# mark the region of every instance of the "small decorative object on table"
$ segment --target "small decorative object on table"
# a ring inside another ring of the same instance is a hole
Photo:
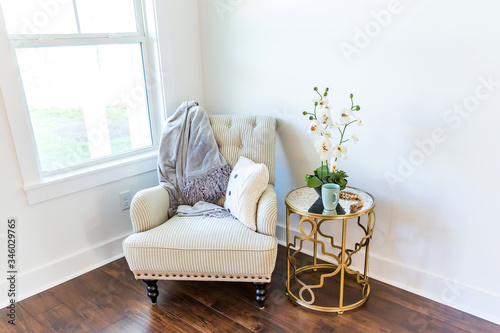
[[[360,140],[353,134],[345,131],[350,124],[357,123],[360,127],[363,123],[357,114],[360,110],[360,105],[354,105],[353,98],[353,94],[350,94],[351,104],[351,108],[344,108],[337,112],[332,111],[329,104],[328,95],[329,88],[326,88],[322,96],[317,87],[313,90],[320,96],[313,100],[314,104],[314,112],[303,111],[303,115],[309,116],[310,124],[309,132],[319,136],[314,143],[314,147],[320,156],[321,166],[314,170],[315,173],[306,175],[304,179],[307,183],[308,187],[314,188],[320,197],[319,202],[321,199],[321,188],[323,184],[333,183],[339,185],[342,192],[348,184],[347,178],[349,176],[342,170],[337,170],[338,160],[341,157],[347,159],[347,150],[345,143],[351,141],[355,143]],[[340,137],[338,144],[332,145],[333,132],[339,130]],[[357,200],[357,197],[341,192],[340,198],[346,200]],[[355,204],[351,205],[351,214],[364,205],[362,201]]]
[[[360,210],[363,206],[364,202],[363,198],[359,195],[352,192],[344,191],[343,190],[340,194],[340,198],[344,200],[353,201],[357,201],[357,202],[350,205],[350,212],[351,214],[355,213]]]

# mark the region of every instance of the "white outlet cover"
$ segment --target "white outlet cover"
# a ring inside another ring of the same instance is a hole
[[[130,200],[131,202],[130,191],[128,190],[119,193],[121,209],[122,211],[130,208]]]

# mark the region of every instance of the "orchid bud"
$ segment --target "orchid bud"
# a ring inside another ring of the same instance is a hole
[[[307,115],[307,111],[303,111],[303,115]]]
[[[317,91],[319,89],[316,87],[314,87],[314,91]]]
[[[353,98],[353,94],[351,92],[350,97],[351,98]]]
[[[314,118],[315,117],[311,116],[310,115],[309,120],[313,120]]]

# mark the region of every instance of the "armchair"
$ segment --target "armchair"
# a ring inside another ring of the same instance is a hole
[[[176,215],[168,219],[169,194],[161,185],[140,191],[134,197],[131,203],[131,217],[134,233],[124,240],[123,245],[126,260],[136,279],[142,279],[147,285],[148,294],[153,304],[157,301],[158,293],[157,280],[177,280],[253,282],[256,287],[256,299],[260,308],[264,307],[266,296],[265,286],[270,282],[277,255],[277,239],[275,235],[277,215],[277,201],[274,189],[275,176],[274,163],[275,139],[275,119],[268,116],[210,116],[210,122],[220,151],[232,169],[242,155],[258,163],[263,163],[269,168],[269,184],[257,204],[257,232],[252,231],[237,220],[230,217],[219,218],[198,216],[192,217],[180,217]],[[218,204],[223,206],[223,199]]]

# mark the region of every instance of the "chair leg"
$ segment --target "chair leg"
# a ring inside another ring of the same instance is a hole
[[[159,294],[158,290],[157,283],[158,280],[150,280],[144,279],[143,281],[147,284],[148,296],[151,300],[153,304],[156,304],[157,302],[157,298]]]
[[[267,300],[266,293],[266,289],[265,289],[268,283],[260,282],[254,282],[254,284],[256,288],[256,299],[259,305],[259,308],[263,309],[265,304],[266,298]]]

